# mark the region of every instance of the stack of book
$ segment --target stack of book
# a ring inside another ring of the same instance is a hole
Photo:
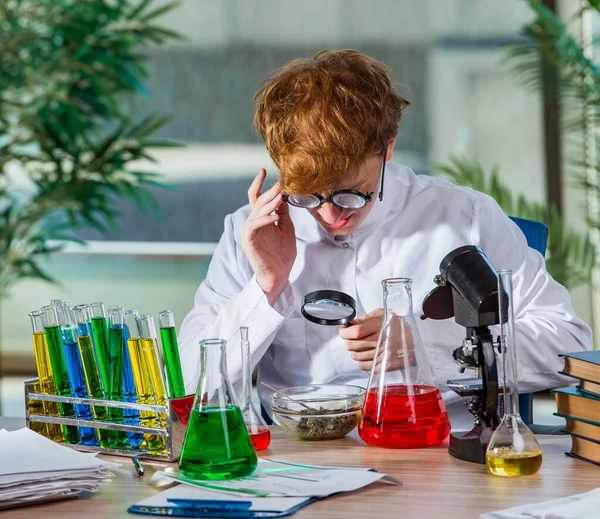
[[[568,455],[589,462],[600,465],[600,351],[587,351],[561,355],[564,359],[565,364],[561,373],[580,380],[576,386],[553,390],[557,407],[556,415],[566,418],[566,432],[572,436],[572,448]]]

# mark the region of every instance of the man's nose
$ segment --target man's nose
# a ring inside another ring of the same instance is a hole
[[[334,223],[338,221],[343,213],[343,209],[329,202],[324,204],[319,208],[318,212],[321,217],[325,222],[330,223]]]

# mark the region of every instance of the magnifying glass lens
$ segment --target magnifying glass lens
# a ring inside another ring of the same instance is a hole
[[[341,319],[349,317],[354,311],[354,309],[350,307],[331,300],[322,300],[314,303],[307,304],[304,308],[306,312],[320,319]]]
[[[304,303],[302,307],[302,313],[305,318],[314,323],[324,325],[345,325],[352,321],[356,314],[354,298],[342,292],[328,290],[324,290],[307,294],[304,298]]]

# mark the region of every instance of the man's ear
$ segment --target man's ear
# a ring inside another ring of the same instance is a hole
[[[386,161],[390,161],[392,159],[393,151],[396,141],[397,136],[393,136],[395,137],[389,139],[387,144]]]

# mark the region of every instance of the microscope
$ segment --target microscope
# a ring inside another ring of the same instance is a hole
[[[473,429],[465,433],[451,433],[449,441],[449,453],[455,457],[467,461],[484,464],[487,446],[494,431],[501,421],[498,415],[498,399],[500,392],[496,355],[499,350],[499,340],[494,341],[489,326],[500,324],[499,315],[498,276],[488,259],[480,248],[471,245],[458,248],[451,252],[440,262],[440,274],[435,276],[434,282],[437,286],[424,298],[422,319],[433,319],[440,320],[455,317],[455,322],[466,329],[466,336],[461,346],[454,350],[453,357],[461,374],[467,369],[475,369],[476,378],[451,379],[447,381],[447,386],[461,396],[472,397],[465,403],[474,418]],[[508,309],[508,296],[502,295],[502,310]]]

